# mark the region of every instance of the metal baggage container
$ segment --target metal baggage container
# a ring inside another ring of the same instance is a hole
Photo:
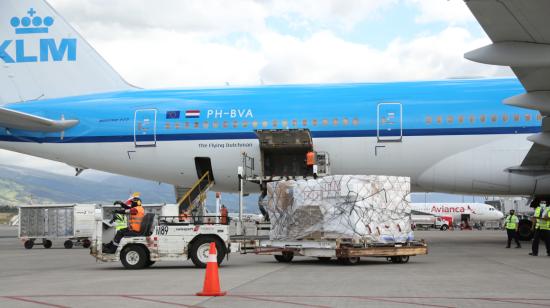
[[[33,247],[36,241],[40,240],[45,249],[52,247],[52,240],[61,239],[65,239],[64,244],[64,248],[71,248],[75,245],[87,248],[91,245],[90,239],[94,230],[94,214],[95,204],[49,204],[45,205],[24,205],[19,207],[19,237],[24,243],[25,248],[30,249]]]

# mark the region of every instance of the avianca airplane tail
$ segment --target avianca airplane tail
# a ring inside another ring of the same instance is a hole
[[[46,2],[38,0],[1,0],[0,8],[0,105],[16,102],[121,90],[132,88],[93,48],[83,37]]]

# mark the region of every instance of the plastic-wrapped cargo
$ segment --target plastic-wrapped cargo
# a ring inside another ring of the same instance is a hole
[[[326,239],[336,239],[340,238],[351,239],[357,242],[376,243],[402,243],[413,240],[410,219],[410,179],[405,177],[370,175],[371,176],[334,175],[312,180],[293,180],[273,182],[268,184],[268,203],[267,208],[271,222],[270,239],[275,240]]]

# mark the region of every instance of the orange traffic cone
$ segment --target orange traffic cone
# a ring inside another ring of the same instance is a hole
[[[207,263],[205,279],[204,282],[203,291],[196,294],[198,296],[224,296],[228,292],[221,292],[219,280],[218,269],[217,255],[216,246],[214,242],[210,242],[209,258]]]

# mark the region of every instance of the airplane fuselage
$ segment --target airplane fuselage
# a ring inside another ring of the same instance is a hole
[[[9,104],[8,108],[53,119],[79,119],[79,125],[60,133],[40,133],[0,128],[0,147],[6,149],[67,163],[78,168],[90,168],[188,187],[197,180],[195,157],[207,157],[211,159],[217,190],[234,192],[237,188],[237,167],[242,164],[242,152],[254,157],[259,170],[260,151],[255,129],[309,129],[313,138],[314,150],[329,153],[332,174],[376,174],[410,176],[415,191],[433,191],[480,194],[513,194],[524,195],[547,191],[550,187],[550,181],[505,172],[506,168],[520,165],[532,145],[525,137],[540,131],[540,117],[538,112],[502,105],[502,99],[525,92],[517,79],[482,79],[414,82],[318,85],[272,86],[232,88],[154,90],[137,90]]]

